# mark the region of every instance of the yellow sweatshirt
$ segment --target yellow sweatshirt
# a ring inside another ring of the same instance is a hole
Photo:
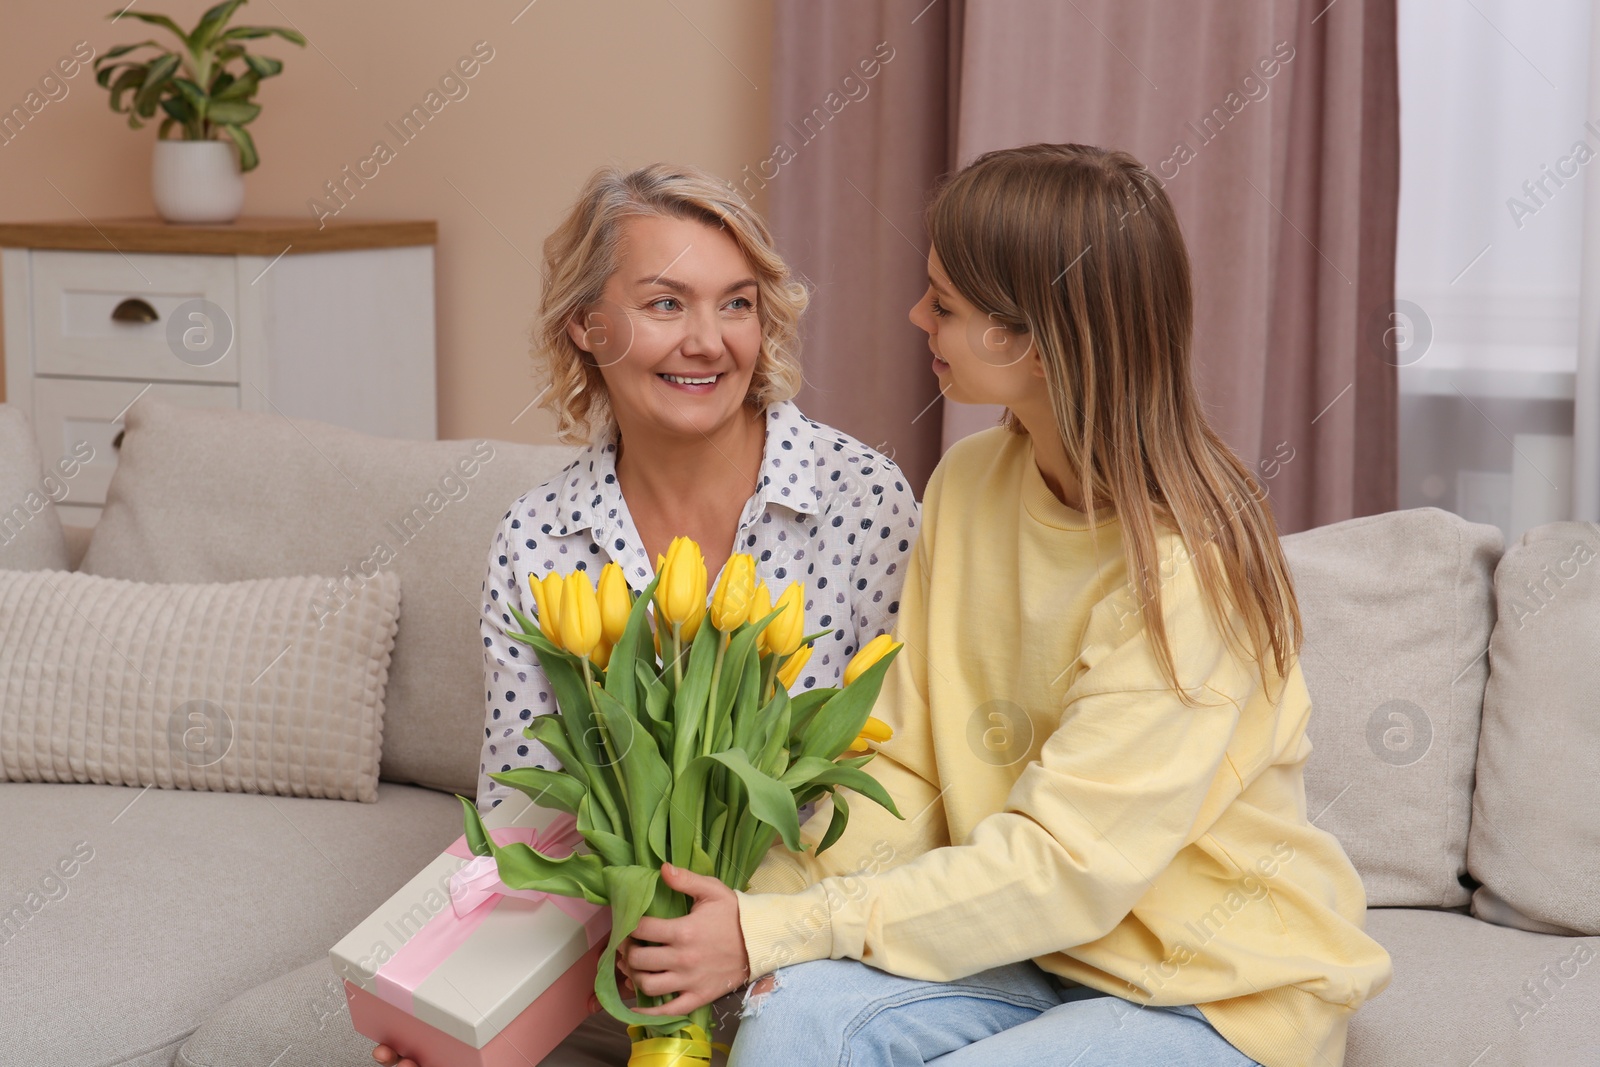
[[[828,826],[834,803],[825,799],[801,830],[809,851],[770,850],[737,903],[752,977],[807,960],[851,958],[904,977],[945,982],[1025,958],[1072,982],[1153,1005],[1195,1004],[1232,1044],[1267,1067],[1339,1067],[1351,1013],[1390,981],[1389,955],[1364,932],[1364,886],[1335,837],[1308,822],[1302,775],[1311,705],[1298,664],[1263,692],[1255,665],[1232,652],[1209,611],[1180,536],[1163,530],[1159,538],[1162,608],[1179,680],[1206,706],[1187,707],[1165,683],[1129,585],[1116,517],[1101,516],[1097,527],[1055,497],[1036,468],[1031,439],[996,427],[962,440],[943,457],[925,490],[920,537],[908,566],[896,634],[906,644],[890,667],[875,713],[895,731],[865,768],[887,787],[904,819],[851,792],[848,829],[820,858],[809,852]]]

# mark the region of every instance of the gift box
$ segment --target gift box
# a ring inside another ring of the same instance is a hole
[[[355,1030],[429,1067],[532,1067],[586,1019],[599,959],[610,933],[610,909],[582,899],[506,888],[499,880],[493,857],[473,857],[463,836],[330,950],[335,973],[343,980]],[[525,843],[554,858],[584,849],[572,815],[540,806],[520,794],[507,798],[483,818],[496,844]]]

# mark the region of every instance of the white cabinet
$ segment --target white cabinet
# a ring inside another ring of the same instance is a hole
[[[421,439],[436,438],[436,366],[433,257],[433,222],[353,222],[319,228],[310,220],[245,218],[227,226],[173,226],[154,220],[0,224],[0,310],[3,314],[4,400],[25,410],[33,421],[46,465],[88,443],[95,453],[60,506],[63,522],[89,527],[97,521],[115,463],[122,413],[147,390],[177,404],[236,408],[314,419],[381,436]]]

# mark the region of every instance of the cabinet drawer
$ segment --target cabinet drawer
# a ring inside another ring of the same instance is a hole
[[[42,378],[35,380],[32,417],[44,464],[48,469],[61,456],[83,457],[91,448],[93,452],[67,484],[69,488],[63,504],[102,506],[118,455],[114,442],[122,427],[120,416],[149,384],[149,393],[169,402],[192,407],[240,408],[238,387],[155,382],[96,380],[65,380]]]
[[[214,255],[131,254],[50,250],[31,253],[35,374],[231,383],[240,382],[237,328],[239,316],[235,257]],[[121,305],[126,314],[155,314],[152,322],[131,321],[113,316]]]

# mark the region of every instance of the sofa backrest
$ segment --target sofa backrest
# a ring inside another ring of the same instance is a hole
[[[67,494],[70,482],[53,460],[51,468],[44,470],[31,424],[20,407],[0,403],[0,569],[27,571],[70,569],[70,561],[54,502]],[[64,462],[77,462],[69,456]]]
[[[295,575],[323,575],[332,580],[324,600],[307,606],[308,615],[337,611],[350,592],[385,568],[401,577],[400,617],[385,698],[381,777],[474,795],[485,708],[479,613],[488,555],[497,525],[515,499],[559,471],[577,450],[493,441],[415,441],[379,438],[331,425],[269,413],[180,407],[145,395],[126,412],[124,438],[105,507],[80,568],[86,572],[146,582],[209,582]]]
[[[1313,748],[1305,769],[1307,810],[1316,825],[1335,834],[1363,878],[1369,906],[1460,907],[1471,898],[1460,878],[1465,872],[1474,772],[1488,663],[1486,651],[1495,616],[1491,577],[1504,545],[1501,531],[1431,507],[1356,518],[1283,538],[1306,629],[1300,661],[1313,704],[1309,733]]]

